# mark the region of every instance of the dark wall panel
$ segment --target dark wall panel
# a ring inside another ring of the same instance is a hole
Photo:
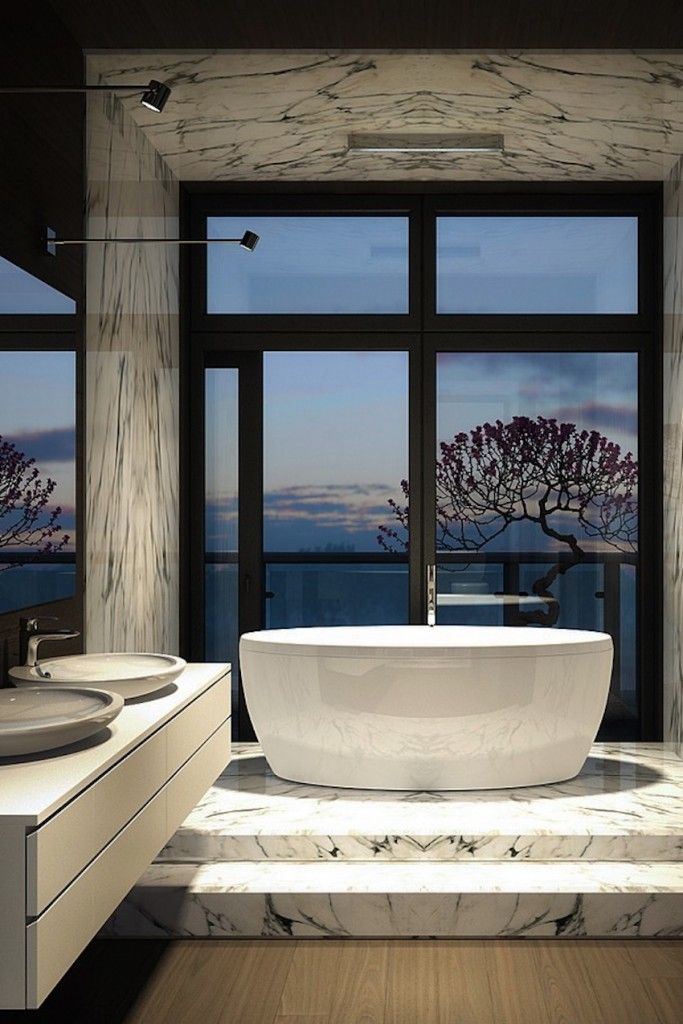
[[[82,253],[80,249],[68,250],[50,258],[43,251],[41,237],[44,227],[49,224],[65,234],[80,236],[83,219],[83,167],[84,95],[16,95],[0,94],[0,193],[2,197],[0,216],[0,254],[75,298],[80,300],[82,283]],[[79,45],[67,31],[46,0],[23,0],[11,8],[3,3],[1,42],[0,87],[59,85],[77,87],[83,83],[83,56]]]
[[[69,249],[52,258],[45,253],[40,238],[47,223],[61,234],[78,237],[82,234],[84,195],[84,97],[80,95],[0,95],[0,255],[81,302],[83,291],[83,253],[79,248]],[[80,45],[69,33],[46,0],[23,0],[12,5],[3,2],[0,18],[0,84],[4,87],[54,85],[77,87],[83,83],[83,58]],[[64,622],[82,630],[82,596],[80,584],[76,598],[0,616],[0,686],[4,683],[6,666],[18,663],[18,615],[56,615]],[[77,579],[82,581],[82,461],[80,444],[77,482],[79,555]],[[22,334],[0,316],[0,346],[22,348]],[[68,653],[79,648],[79,642],[72,642],[57,649],[57,644],[44,653]],[[80,315],[75,322],[77,347],[82,343]],[[82,395],[78,398],[79,419],[82,419]],[[50,347],[50,329],[45,334],[45,347]],[[82,358],[79,362],[79,391],[81,386]],[[50,317],[45,317],[44,328],[49,328]]]
[[[683,45],[683,8],[678,0],[659,0],[651,5],[639,0],[495,0],[303,0],[211,0],[191,4],[186,0],[120,0],[115,4],[94,0],[52,0],[53,6],[84,48],[379,48],[475,49],[498,48],[655,48],[674,49]]]

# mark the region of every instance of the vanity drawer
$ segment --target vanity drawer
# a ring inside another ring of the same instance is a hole
[[[167,725],[167,775],[171,776],[205,741],[230,714],[230,673],[227,673]]]
[[[140,877],[166,841],[166,789],[155,796],[45,912],[42,916],[27,927],[27,1004],[29,1008],[38,1006],[73,962],[107,918]]]
[[[63,810],[27,836],[27,917],[38,916],[56,897],[159,790],[166,782],[166,730],[160,730],[146,740],[67,805]]]
[[[100,853],[39,918],[27,926],[27,1006],[38,1006],[135,884],[173,832],[210,786],[229,759],[230,723],[228,718],[161,790]]]
[[[169,783],[167,787],[167,831],[170,836],[184,820],[230,761],[230,719],[228,719],[214,733]]]

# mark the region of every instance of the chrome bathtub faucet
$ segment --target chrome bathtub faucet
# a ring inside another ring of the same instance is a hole
[[[427,566],[427,625],[431,627],[436,626],[437,591],[436,588],[436,566],[432,564]]]
[[[20,623],[20,657],[27,667],[36,667],[39,674],[46,678],[50,678],[50,674],[42,672],[38,664],[38,648],[41,642],[47,640],[64,640],[78,637],[81,633],[71,627],[52,626],[45,628],[41,627],[41,622],[59,622],[55,616],[43,616],[34,618],[21,618]]]

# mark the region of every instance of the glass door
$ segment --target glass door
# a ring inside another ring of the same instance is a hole
[[[204,446],[204,656],[207,661],[227,661],[237,667],[240,622],[239,497],[239,383],[240,371],[237,366],[206,367],[204,381],[205,436]],[[236,707],[239,699],[239,673],[233,670],[233,701]]]
[[[406,500],[409,473],[408,400],[409,352],[360,350],[278,351],[214,354],[204,370],[203,405],[204,441],[203,478],[203,658],[232,663],[233,670],[234,734],[245,740],[253,735],[241,692],[238,668],[239,635],[262,628],[403,623],[410,621],[409,561],[407,511],[399,528],[392,521]]]
[[[408,478],[408,353],[403,351],[265,351],[263,366],[263,567],[265,582],[265,629],[306,626],[408,623],[409,617],[407,530],[402,525],[400,538],[388,537],[385,524],[394,508],[399,509],[403,499],[402,482]]]
[[[238,663],[238,636],[249,629],[426,622],[426,567],[436,566],[436,624],[554,626],[607,631],[616,643],[613,683],[602,736],[638,737],[639,722],[637,605],[639,585],[638,489],[638,352],[451,350],[436,340],[424,361],[425,407],[409,438],[408,351],[271,351],[205,369],[204,568],[205,658]],[[418,441],[434,450],[436,459],[418,459],[424,486],[409,487],[409,455]],[[241,738],[248,737],[250,728],[235,671],[234,697]],[[411,600],[417,586],[424,602]]]
[[[639,736],[635,630],[638,586],[638,357],[637,352],[478,351],[437,351],[436,356],[436,444],[434,505],[437,623],[570,627],[610,632],[616,645],[613,681],[603,732],[635,737]]]

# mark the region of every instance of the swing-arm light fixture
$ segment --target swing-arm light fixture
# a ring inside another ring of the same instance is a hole
[[[170,87],[166,84],[153,79],[145,85],[137,84],[87,85],[79,87],[0,87],[0,93],[7,94],[50,94],[83,93],[94,91],[105,91],[109,92],[124,91],[142,92],[140,101],[143,106],[158,113],[162,112],[171,92]]]
[[[227,244],[237,244],[248,251],[253,252],[259,241],[260,236],[253,232],[248,230],[240,237],[191,239],[182,238],[114,237],[96,237],[77,239],[66,239],[57,237],[54,229],[47,227],[46,232],[45,244],[47,253],[54,256],[57,252],[57,247],[64,246],[98,244],[167,244],[190,245]]]

